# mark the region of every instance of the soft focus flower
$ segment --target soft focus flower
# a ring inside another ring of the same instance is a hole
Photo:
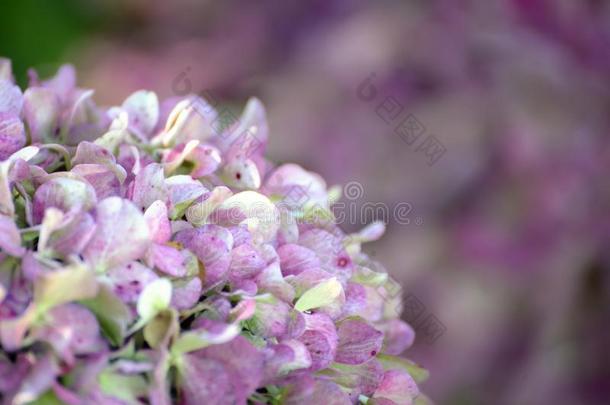
[[[173,103],[173,110],[165,115],[155,93],[138,90],[117,107],[99,109],[91,99],[92,91],[77,88],[74,69],[64,66],[52,80],[40,81],[32,71],[30,87],[23,93],[13,82],[5,63],[0,71],[0,377],[0,394],[8,403],[21,404],[36,400],[72,404],[201,404],[356,403],[401,404],[427,403],[416,384],[425,373],[410,361],[396,357],[413,343],[413,329],[399,319],[400,311],[387,309],[397,297],[387,297],[388,274],[361,252],[360,244],[382,236],[383,224],[375,223],[356,234],[346,235],[335,224],[329,207],[337,196],[319,176],[290,163],[276,168],[263,158],[269,128],[261,101],[250,99],[239,121],[222,129],[213,124],[218,114],[206,101],[192,95]]]

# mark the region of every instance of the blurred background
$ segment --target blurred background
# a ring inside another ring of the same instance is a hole
[[[437,404],[610,404],[610,3],[603,0],[421,0],[368,2],[353,0],[218,2],[189,0],[161,1],[57,0],[53,2],[25,0],[3,4],[0,14],[0,54],[11,59],[20,84],[27,84],[27,68],[35,67],[42,76],[52,75],[60,64],[70,62],[78,68],[80,86],[95,88],[97,103],[116,106],[131,92],[146,87],[166,98],[188,88],[196,92],[207,92],[237,113],[252,94],[267,105],[271,130],[269,157],[278,162],[293,161],[324,176],[330,184],[349,184],[356,188],[343,201],[359,214],[344,223],[345,230],[353,231],[378,218],[389,223],[386,237],[366,248],[403,284],[404,317],[413,324],[419,336],[407,355],[431,370],[431,379],[422,387]],[[366,205],[385,204],[386,210],[366,210]],[[398,222],[394,213],[398,207],[408,207]]]

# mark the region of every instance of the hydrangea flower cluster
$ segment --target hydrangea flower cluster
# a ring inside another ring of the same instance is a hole
[[[23,92],[14,82],[9,60],[0,60],[0,371],[0,399],[9,404],[259,404],[428,404],[416,385],[428,376],[425,370],[398,355],[412,344],[415,332],[400,319],[400,296],[388,293],[395,284],[382,267],[361,251],[361,244],[379,238],[385,227],[375,222],[356,234],[344,234],[332,218],[332,205],[340,196],[340,188],[328,187],[321,177],[294,164],[274,165],[263,157],[268,135],[265,109],[257,99],[249,100],[239,120],[224,126],[221,114],[198,95],[171,98],[160,103],[153,92],[138,90],[117,107],[99,108],[92,100],[93,91],[77,88],[74,69],[64,65],[52,79],[43,81],[32,70],[29,87]]]

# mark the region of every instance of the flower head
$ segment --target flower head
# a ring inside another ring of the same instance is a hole
[[[117,107],[97,108],[90,90],[77,88],[74,68],[65,65],[51,80],[41,81],[32,71],[29,89],[23,91],[13,83],[9,63],[0,64],[0,383],[0,395],[12,403],[25,403],[42,397],[67,403],[152,404],[338,403],[411,404],[423,400],[416,383],[423,373],[412,363],[398,357],[415,339],[412,328],[398,318],[399,311],[387,311],[382,293],[391,279],[361,251],[360,244],[382,236],[384,224],[376,223],[353,235],[346,235],[335,223],[330,208],[336,197],[320,176],[291,163],[276,167],[263,158],[269,130],[264,107],[258,99],[250,100],[238,121],[224,128],[217,127],[218,111],[196,96],[160,103],[155,93],[138,90]]]

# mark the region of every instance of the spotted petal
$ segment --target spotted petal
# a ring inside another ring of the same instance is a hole
[[[150,238],[147,223],[139,209],[129,201],[116,197],[110,197],[99,203],[96,208],[96,216],[97,230],[83,252],[84,258],[98,270],[102,270],[123,265],[143,256],[149,246]]]
[[[383,341],[383,333],[376,329],[361,318],[357,317],[352,317],[341,321],[337,326],[339,341],[335,361],[341,363],[354,365],[363,363],[374,357],[380,352]]]
[[[146,139],[155,127],[159,118],[159,104],[157,96],[154,92],[143,90],[139,90],[130,95],[122,104],[122,109],[128,113],[130,128],[142,139]]]

